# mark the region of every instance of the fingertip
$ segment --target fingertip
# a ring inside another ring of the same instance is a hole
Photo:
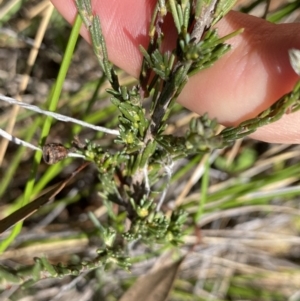
[[[257,131],[250,135],[251,138],[271,143],[295,144],[300,144],[300,111],[290,114],[286,114],[279,120],[273,123],[258,129]]]
[[[74,22],[77,12],[76,6],[75,5],[74,0],[63,0],[65,1],[57,0],[51,0],[52,3],[62,16],[71,24]]]
[[[230,12],[228,16],[219,23],[219,31],[222,36],[243,27],[245,32],[227,41],[233,48],[210,68],[203,71],[192,77],[181,95],[180,101],[183,105],[200,114],[209,112],[211,118],[216,118],[222,123],[228,126],[236,125],[246,119],[252,118],[267,108],[283,95],[291,91],[298,78],[289,63],[288,50],[295,47],[300,49],[300,39],[295,37],[300,28],[299,24],[275,25],[255,17],[234,12]]]
[[[142,61],[142,56],[138,45],[143,45],[146,49],[149,41],[148,30],[152,12],[156,2],[155,0],[127,0],[122,1],[102,0],[93,3],[93,12],[99,16],[101,21],[102,30],[105,37],[106,44],[108,51],[109,59],[116,65],[130,74],[138,78]],[[73,0],[66,0],[62,1],[56,0],[52,0],[53,3],[68,22],[73,23],[77,11]],[[84,27],[81,33],[86,40],[89,40],[89,35],[86,29]]]

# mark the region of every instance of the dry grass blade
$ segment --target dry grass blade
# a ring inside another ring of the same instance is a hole
[[[50,200],[56,196],[67,184],[70,180],[89,164],[89,162],[85,162],[85,163],[75,170],[67,179],[60,182],[51,187],[46,191],[44,195],[38,197],[38,198],[26,205],[17,210],[13,213],[0,221],[0,234],[6,230],[17,223],[25,219],[29,216],[36,212],[41,206],[46,204]]]

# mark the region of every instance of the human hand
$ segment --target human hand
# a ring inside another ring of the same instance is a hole
[[[293,70],[289,61],[288,50],[292,48],[300,48],[300,24],[280,24],[276,25],[255,17],[232,11],[217,24],[221,36],[243,27],[245,32],[227,41],[232,45],[232,49],[209,69],[200,72],[191,78],[178,99],[181,104],[193,111],[200,114],[208,112],[210,118],[215,118],[224,125],[236,125],[246,119],[254,117],[272,104],[284,94],[291,91],[294,85],[299,78]],[[156,0],[125,0],[121,1],[104,0],[94,2],[94,12],[99,15],[105,36],[110,60],[115,64],[134,76],[138,76],[142,60],[142,56],[138,47],[141,43],[146,49],[148,42],[148,26]],[[252,138],[275,143],[300,143],[300,112],[285,115],[281,120],[259,129],[251,135]],[[77,13],[74,0],[51,0],[63,16],[72,24]],[[166,43],[170,45],[175,42],[171,39],[175,30],[170,25],[170,34],[166,38]],[[82,35],[88,40],[88,32],[83,28]]]

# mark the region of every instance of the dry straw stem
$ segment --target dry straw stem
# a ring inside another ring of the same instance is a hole
[[[39,3],[38,3],[25,12],[25,14],[26,18],[31,19],[32,19],[41,13],[43,13],[43,11],[47,9],[50,3],[49,4],[49,0],[45,0]]]
[[[233,146],[229,152],[229,155],[228,155],[226,164],[229,166],[234,160],[237,156],[239,151],[240,151],[241,146],[243,141],[243,139],[238,139],[240,140],[236,140]]]
[[[204,172],[205,167],[205,163],[208,159],[211,165],[215,160],[223,151],[224,150],[216,150],[210,154],[205,154],[198,165],[190,178],[178,197],[177,198],[175,202],[176,207],[180,207],[185,201],[186,196],[188,195],[193,186],[197,183],[198,183]]]
[[[240,273],[244,273],[249,275],[254,274],[259,275],[259,274],[263,275],[265,274],[272,278],[278,282],[286,285],[291,281],[299,286],[300,282],[300,277],[293,277],[293,275],[286,271],[279,273],[276,270],[275,272],[267,269],[262,268],[249,265],[250,264],[241,263],[235,260],[231,260],[227,258],[223,258],[220,256],[214,256],[210,254],[205,254],[198,252],[193,255],[201,258],[205,261],[209,261],[211,262],[210,266],[214,266],[219,269],[221,265],[222,266],[228,266],[233,268]],[[211,274],[219,274],[219,271],[215,270],[216,269],[211,269],[209,277],[216,277],[216,275]]]
[[[250,206],[244,206],[244,207],[225,210],[219,212],[215,212],[203,217],[202,218],[198,223],[198,227],[200,228],[207,224],[208,224],[216,220],[220,220],[226,218],[230,218],[236,216],[241,216],[245,214],[246,213],[259,212],[263,211],[270,212],[287,213],[293,215],[300,216],[300,210],[296,210],[295,208],[281,206],[269,205],[254,205]]]
[[[299,155],[299,150],[289,151],[291,152],[280,153],[277,155],[267,158],[262,158],[258,160],[253,167],[239,174],[235,177],[230,177],[229,179],[210,186],[208,189],[209,194],[217,193],[225,190],[231,187],[237,183],[242,183],[251,181],[251,177],[252,178],[266,171],[270,168],[275,164],[285,164],[286,161],[294,158]],[[288,193],[295,192],[299,191],[299,185],[287,186],[289,184],[294,183],[298,181],[298,177],[289,177],[281,181],[275,183],[275,184],[264,186],[260,191],[252,192],[246,194],[241,198],[244,200],[253,200],[253,198],[265,197],[269,195],[281,195],[284,193]],[[205,209],[208,210],[213,209],[220,206],[226,202],[227,197],[225,197],[213,202],[205,204]],[[198,192],[190,195],[183,200],[183,205],[191,201],[191,200],[200,199],[202,193]],[[280,148],[276,147],[277,151],[282,150],[281,146]],[[273,148],[267,153],[272,154],[271,150],[273,150]],[[273,186],[276,184],[276,187]]]
[[[89,242],[87,237],[77,237],[73,239],[72,238],[66,239],[59,241],[53,241],[49,240],[49,242],[45,241],[41,244],[35,244],[7,250],[6,252],[0,255],[0,260],[12,259],[16,260],[20,260],[26,258],[32,260],[32,254],[41,254],[53,256],[61,256],[67,253],[71,253],[80,252],[84,251],[88,246]]]
[[[44,36],[52,14],[54,7],[50,2],[46,9],[36,35],[33,47],[30,52],[27,62],[27,66],[26,71],[23,77],[19,87],[19,92],[15,99],[22,101],[22,95],[26,88],[28,84],[29,80],[29,75],[35,62]],[[14,106],[10,114],[9,121],[6,128],[6,133],[12,134],[15,123],[19,110],[19,106]],[[0,147],[0,167],[2,164],[3,160],[8,144],[8,140],[2,139]]]

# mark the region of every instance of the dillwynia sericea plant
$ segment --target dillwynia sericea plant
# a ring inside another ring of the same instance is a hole
[[[131,222],[131,228],[121,236],[127,240],[141,239],[147,242],[180,243],[181,229],[186,217],[185,213],[178,208],[168,218],[160,209],[164,194],[153,188],[156,182],[165,176],[167,182],[170,167],[175,160],[196,153],[205,153],[217,148],[225,147],[237,139],[247,136],[259,127],[275,121],[287,112],[293,112],[299,109],[299,100],[300,86],[298,82],[293,92],[286,95],[268,109],[255,118],[245,121],[238,126],[224,129],[221,133],[217,133],[217,120],[210,120],[207,115],[191,120],[187,133],[181,137],[164,134],[170,109],[190,77],[194,74],[210,66],[230,49],[230,45],[224,43],[228,38],[240,33],[241,29],[227,36],[220,38],[213,27],[229,10],[235,1],[211,0],[182,0],[158,1],[152,17],[149,31],[150,41],[147,49],[139,46],[144,58],[139,78],[139,84],[130,89],[120,85],[114,67],[109,60],[99,18],[93,14],[90,0],[75,0],[78,10],[86,27],[90,33],[94,51],[101,67],[112,87],[106,91],[112,96],[111,101],[119,110],[119,137],[114,141],[122,146],[122,150],[113,154],[92,143],[87,143],[82,153],[97,165],[103,186],[102,195],[105,200],[122,206]],[[168,14],[172,15],[175,24],[177,37],[175,50],[163,52],[162,45],[165,34],[162,27],[164,20]],[[144,105],[145,99],[150,97],[151,105],[148,110]]]
[[[222,148],[231,144],[237,139],[247,136],[258,128],[280,119],[283,114],[295,112],[299,107],[300,83],[298,82],[292,92],[284,96],[268,109],[264,111],[255,118],[246,121],[235,127],[225,128],[221,133],[217,132],[217,120],[210,120],[207,115],[191,120],[188,131],[181,137],[165,134],[170,109],[190,77],[196,73],[210,66],[230,49],[230,45],[225,43],[227,39],[242,32],[242,29],[220,39],[216,29],[212,27],[229,11],[235,1],[229,0],[158,0],[150,23],[149,36],[150,40],[147,50],[140,45],[140,50],[143,55],[143,61],[139,78],[139,84],[131,88],[120,85],[114,66],[108,59],[108,55],[99,17],[93,14],[90,0],[76,0],[78,11],[91,36],[93,48],[100,65],[111,86],[107,91],[111,96],[111,101],[119,109],[119,123],[118,136],[115,141],[120,147],[118,152],[112,152],[88,140],[84,145],[78,141],[74,141],[74,149],[97,166],[101,183],[101,195],[108,206],[113,202],[122,208],[119,217],[115,217],[115,223],[126,218],[130,220],[130,227],[126,230],[122,227],[118,230],[102,226],[92,213],[90,217],[101,234],[104,246],[92,262],[83,262],[72,266],[52,265],[44,258],[36,258],[36,263],[32,268],[33,274],[31,281],[36,281],[44,270],[43,277],[51,277],[75,274],[113,262],[126,269],[130,266],[129,258],[123,254],[126,242],[138,239],[146,243],[180,244],[187,215],[182,209],[176,207],[172,213],[165,213],[160,209],[172,174],[171,167],[175,160],[196,153],[205,154],[216,148]],[[172,15],[176,29],[176,47],[171,51],[162,51],[162,45],[165,34],[162,25],[167,15]],[[56,152],[51,149],[53,145],[49,144],[44,147],[44,160],[51,164],[65,156],[56,158]],[[21,271],[13,274],[4,269],[0,268],[2,274],[4,273],[11,281],[20,283]],[[292,49],[291,55],[294,65],[300,65],[295,57],[298,52]],[[157,184],[159,180],[165,181],[163,188],[159,189]],[[151,106],[145,106],[145,99],[151,99]],[[122,244],[123,249],[119,249]]]

